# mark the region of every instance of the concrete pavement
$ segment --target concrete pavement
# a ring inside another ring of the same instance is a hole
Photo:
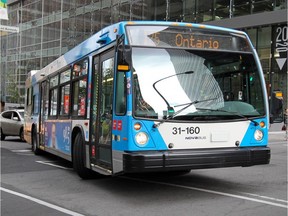
[[[287,141],[288,139],[286,131],[283,131],[282,128],[284,124],[283,122],[281,123],[275,123],[270,125],[269,132],[269,139],[271,139],[281,141],[285,140]]]
[[[269,132],[281,132],[282,130],[282,128],[284,124],[283,122],[281,123],[275,123],[270,125]]]

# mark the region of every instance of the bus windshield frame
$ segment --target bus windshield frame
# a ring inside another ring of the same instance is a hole
[[[263,87],[261,81],[259,70],[252,51],[252,47],[248,46],[242,49],[234,49],[238,46],[234,46],[230,49],[223,47],[218,49],[201,47],[168,46],[167,43],[163,43],[169,36],[160,38],[156,43],[154,38],[148,37],[151,43],[144,42],[141,45],[139,37],[135,39],[129,28],[132,27],[133,31],[135,26],[127,26],[128,30],[128,39],[132,47],[133,89],[133,116],[136,118],[159,120],[167,119],[172,120],[195,121],[212,121],[238,119],[244,120],[248,118],[258,118],[266,115],[265,104],[263,99],[264,95],[262,91]],[[233,38],[239,37],[229,32],[215,31],[209,30],[204,34],[211,35],[213,31],[216,39],[218,32],[227,39],[227,34]],[[236,43],[243,44],[243,34],[240,40]],[[244,44],[248,44],[248,40],[245,36],[246,43]],[[137,30],[143,32],[142,27]],[[169,31],[170,36],[175,34]],[[197,31],[202,33],[202,29]],[[175,43],[170,41],[170,44]]]

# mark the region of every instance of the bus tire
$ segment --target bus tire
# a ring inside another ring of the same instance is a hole
[[[2,141],[5,140],[5,135],[3,133],[2,128],[0,128],[0,138]]]
[[[93,171],[85,167],[85,148],[83,140],[81,133],[78,133],[74,141],[73,148],[73,154],[72,158],[73,162],[73,168],[82,179],[89,179],[93,178]]]
[[[38,148],[37,139],[37,133],[35,129],[33,129],[32,134],[32,151],[33,151],[35,155],[37,155],[41,154],[41,150]]]

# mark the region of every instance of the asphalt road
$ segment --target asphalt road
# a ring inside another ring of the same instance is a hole
[[[152,174],[146,175],[134,175],[115,177],[103,177],[90,180],[81,180],[73,170],[70,163],[48,154],[36,157],[30,150],[30,146],[13,137],[1,142],[1,216],[40,216],[80,215],[115,216],[129,215],[138,216],[225,216],[286,216],[288,208],[287,193],[287,142],[284,138],[284,134],[280,132],[274,132],[269,138],[272,155],[270,164],[243,168],[239,167],[230,168],[194,170],[183,176],[175,175]]]

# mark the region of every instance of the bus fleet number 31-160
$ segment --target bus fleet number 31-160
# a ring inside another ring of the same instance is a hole
[[[188,134],[186,135],[191,134],[189,135],[194,134],[199,134],[200,132],[200,127],[184,127],[186,128],[178,127],[173,127],[172,130],[172,134],[175,135]]]

